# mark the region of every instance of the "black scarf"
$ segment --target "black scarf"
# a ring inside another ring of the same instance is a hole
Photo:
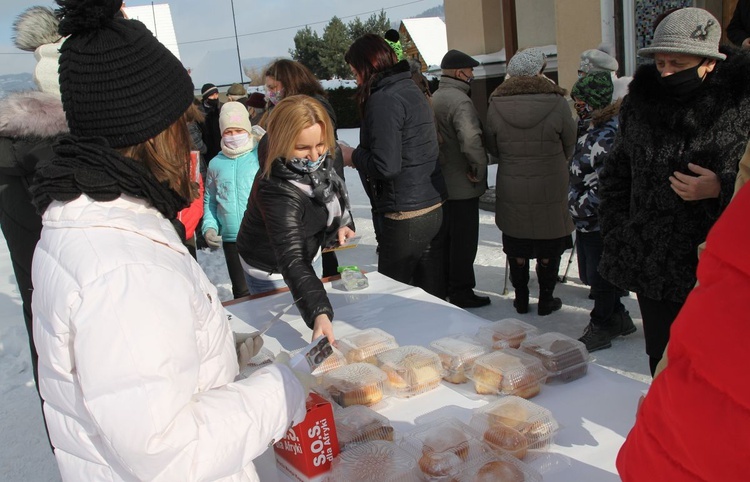
[[[276,159],[273,164],[271,174],[276,177],[312,186],[313,199],[319,204],[325,207],[336,195],[341,205],[341,212],[347,215],[349,219],[342,223],[341,217],[335,218],[332,223],[326,230],[326,239],[324,247],[337,243],[336,234],[339,228],[351,222],[350,203],[345,183],[333,168],[333,157],[328,155],[320,168],[313,172],[305,173],[296,170],[282,158]]]
[[[110,147],[105,139],[96,137],[85,137],[65,136],[54,147],[55,157],[37,171],[31,191],[38,212],[43,213],[52,201],[70,201],[84,194],[97,201],[113,201],[123,194],[146,200],[169,220],[175,219],[179,211],[188,205],[187,201],[169,187],[167,183],[158,181],[152,173],[141,163],[125,156]]]

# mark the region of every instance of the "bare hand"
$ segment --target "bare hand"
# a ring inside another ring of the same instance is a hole
[[[335,338],[333,332],[332,322],[328,316],[324,314],[316,316],[314,323],[313,332],[312,336],[311,341],[316,339],[321,336],[326,336],[331,344],[334,344]]]
[[[473,183],[478,183],[479,181],[479,179],[477,175],[473,172],[470,171],[466,173],[466,175],[469,181]]]
[[[671,187],[676,194],[685,201],[694,201],[719,197],[721,186],[718,176],[712,171],[692,163],[688,163],[688,169],[698,176],[693,176],[675,171],[673,176],[669,177]]]
[[[748,38],[747,38],[742,42],[741,47],[744,49],[750,49],[750,37]]]
[[[338,241],[339,245],[343,245],[346,244],[347,240],[351,238],[356,236],[356,233],[348,227],[344,225],[344,227],[339,228],[337,233]]]
[[[354,166],[352,162],[352,154],[355,149],[350,146],[339,143],[339,146],[342,152],[343,158],[344,166],[353,168]]]

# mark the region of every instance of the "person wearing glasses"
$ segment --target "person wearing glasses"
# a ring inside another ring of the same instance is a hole
[[[346,186],[333,168],[333,154],[335,145],[331,120],[322,104],[309,96],[296,95],[285,98],[277,104],[269,118],[267,134],[268,142],[267,155],[255,180],[237,238],[237,247],[242,260],[250,293],[257,294],[288,286],[304,321],[313,331],[313,339],[324,334],[334,342],[332,326],[333,310],[321,281],[322,271],[321,250],[326,247],[342,244],[355,235]]]

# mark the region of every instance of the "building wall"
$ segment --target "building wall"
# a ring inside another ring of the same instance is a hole
[[[516,0],[516,13],[518,29],[518,44],[520,49],[533,46],[553,45],[557,43],[556,36],[556,29],[555,0]],[[568,9],[568,2],[565,2],[566,9]]]
[[[502,24],[501,5],[501,0],[445,0],[444,3],[448,49],[456,49],[471,55],[476,55],[500,51],[504,45]]]
[[[583,51],[597,47],[602,41],[602,27],[600,2],[589,0],[555,0],[555,6],[557,13],[556,23],[558,60],[558,71],[559,85],[569,91],[577,79],[577,71],[580,64],[580,55]]]

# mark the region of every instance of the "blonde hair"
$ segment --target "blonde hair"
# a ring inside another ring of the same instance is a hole
[[[118,149],[123,155],[143,163],[159,181],[168,183],[169,187],[189,202],[198,197],[198,184],[192,181],[190,170],[190,150],[191,142],[187,124],[190,114],[188,109],[178,120],[154,137],[136,145]]]
[[[268,141],[268,150],[264,165],[262,169],[264,177],[269,177],[274,160],[281,158],[288,160],[292,155],[299,135],[303,130],[316,124],[320,124],[325,144],[332,156],[335,149],[335,143],[333,129],[329,115],[321,103],[313,98],[305,95],[294,95],[284,99],[275,106],[270,115],[267,129]]]

